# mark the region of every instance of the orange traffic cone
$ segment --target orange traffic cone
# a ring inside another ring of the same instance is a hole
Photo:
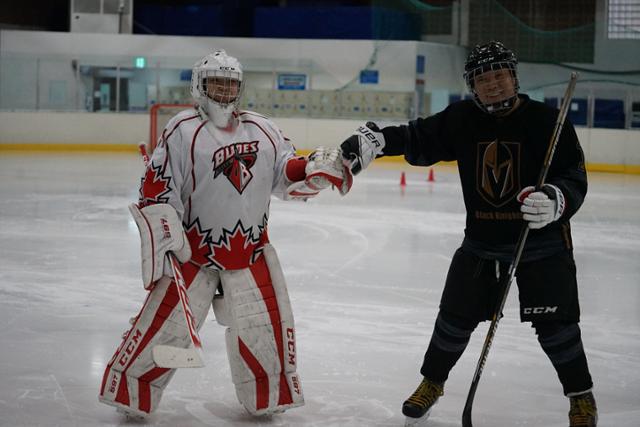
[[[403,172],[401,173],[400,182],[400,186],[402,187],[406,187],[406,179],[405,172]]]
[[[427,181],[430,182],[434,182],[435,180],[434,172],[433,168],[430,168]]]

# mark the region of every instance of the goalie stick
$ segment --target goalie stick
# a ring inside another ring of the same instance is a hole
[[[202,346],[188,298],[186,286],[180,265],[175,255],[171,252],[167,252],[166,256],[170,262],[175,284],[179,299],[183,309],[184,317],[188,330],[192,345],[190,348],[183,348],[166,345],[157,345],[152,348],[152,355],[154,362],[158,367],[167,368],[185,368],[202,367],[204,366]],[[138,146],[146,167],[150,160],[147,152],[145,142],[141,142]]]
[[[486,360],[497,329],[501,314],[507,298],[511,284],[514,278],[516,269],[521,257],[528,234],[529,230],[528,224],[525,222],[516,245],[513,258],[508,271],[508,277],[500,298],[500,302],[493,315],[475,371],[462,415],[462,427],[473,427],[472,422],[472,408],[473,402],[480,378],[483,371]],[[554,129],[549,144],[535,189],[539,191],[545,182],[550,166],[561,132],[568,110],[578,76],[576,72],[572,72],[562,102]]]

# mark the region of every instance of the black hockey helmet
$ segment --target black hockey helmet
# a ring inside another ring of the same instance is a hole
[[[510,110],[515,103],[519,87],[519,83],[517,75],[517,59],[515,53],[511,50],[507,48],[499,41],[491,41],[485,44],[476,45],[469,54],[466,61],[464,77],[468,88],[474,96],[474,100],[481,109],[489,113],[497,113]],[[492,104],[486,105],[481,102],[475,90],[475,77],[488,71],[500,69],[508,69],[514,81],[515,92],[513,96],[505,100]]]

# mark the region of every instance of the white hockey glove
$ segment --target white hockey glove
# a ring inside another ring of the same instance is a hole
[[[357,174],[364,169],[378,156],[382,154],[382,151],[385,146],[385,141],[384,136],[376,124],[368,121],[365,125],[361,125],[354,133],[341,144],[342,153],[352,173]]]
[[[295,182],[287,188],[287,199],[307,200],[309,198],[314,197],[321,191],[332,185],[337,188],[341,195],[347,194],[351,187],[353,181],[351,172],[348,167],[344,165],[342,154],[340,148],[332,148],[318,147],[315,151],[310,154],[305,169],[305,179],[302,181]]]
[[[168,251],[172,251],[180,262],[187,262],[191,257],[191,249],[182,225],[175,209],[170,204],[156,204],[141,208],[133,204],[128,207],[139,229],[141,241],[142,277],[145,289],[152,289],[155,283],[163,276],[172,276],[171,267],[165,256]]]
[[[530,229],[539,229],[560,218],[564,211],[565,205],[565,199],[563,194],[559,188],[550,184],[544,184],[540,191],[536,191],[533,186],[525,187],[517,196],[517,200],[522,204],[521,209],[524,221],[529,221],[528,225]]]

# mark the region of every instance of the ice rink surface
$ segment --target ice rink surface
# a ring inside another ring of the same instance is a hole
[[[105,364],[117,347],[131,317],[137,313],[145,296],[140,277],[138,233],[126,205],[136,200],[142,165],[137,155],[42,155],[1,154],[0,160],[0,426],[106,426],[129,425],[168,426],[402,426],[404,419],[399,408],[420,381],[419,368],[432,330],[449,260],[463,238],[464,210],[457,174],[452,167],[436,167],[434,183],[427,182],[427,169],[375,166],[358,176],[352,192],[344,198],[330,191],[307,203],[272,201],[269,234],[283,265],[296,320],[299,368],[307,405],[273,417],[251,419],[238,402],[231,382],[222,329],[210,314],[201,332],[206,354],[206,368],[179,371],[166,390],[159,410],[145,421],[130,421],[96,400]],[[572,221],[581,300],[583,338],[594,381],[601,427],[640,427],[640,176],[589,173],[590,187],[584,206]],[[549,362],[539,346],[532,328],[519,322],[514,284],[475,398],[474,427],[567,427],[568,402]],[[461,413],[488,325],[484,322],[476,331],[469,346],[452,373],[442,398],[432,412],[429,427],[452,427],[461,425]],[[407,172],[407,187],[403,194],[399,185],[400,170]]]

